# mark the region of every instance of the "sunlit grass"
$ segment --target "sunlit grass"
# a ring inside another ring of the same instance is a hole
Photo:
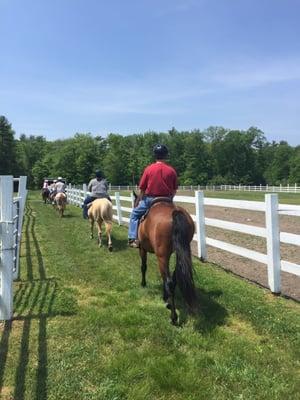
[[[140,288],[140,262],[137,250],[127,248],[127,228],[114,225],[113,234],[114,251],[110,254],[106,247],[99,249],[95,240],[90,240],[88,223],[82,219],[80,209],[68,205],[65,218],[60,219],[50,205],[44,205],[33,195],[27,205],[22,244],[20,281],[15,283],[15,318],[11,324],[1,324],[0,359],[0,383],[3,399],[86,399],[90,400],[143,399],[155,400],[242,399],[297,399],[299,395],[300,306],[296,302],[273,296],[268,292],[231,275],[214,266],[194,260],[195,276],[201,310],[198,315],[191,317],[187,313],[178,294],[177,301],[180,317],[180,327],[174,327],[169,323],[170,316],[161,299],[161,282],[154,256],[149,257],[148,288]]]

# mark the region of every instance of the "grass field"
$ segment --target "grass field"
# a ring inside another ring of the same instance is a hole
[[[180,327],[173,327],[169,321],[169,311],[165,308],[161,298],[161,282],[154,257],[149,258],[148,288],[140,288],[139,258],[136,249],[127,249],[126,228],[114,225],[113,236],[114,251],[110,254],[106,248],[97,248],[96,240],[90,241],[88,223],[81,219],[81,209],[68,206],[65,218],[59,219],[51,206],[43,204],[32,194],[27,204],[21,253],[21,278],[15,285],[14,307],[16,312],[12,323],[0,324],[0,375],[1,399],[29,399],[127,400],[272,399],[299,399],[300,387],[300,305],[290,300],[273,296],[268,292],[221,270],[215,266],[194,260],[195,276],[201,310],[195,317],[188,316],[178,293],[177,300],[180,317]]]

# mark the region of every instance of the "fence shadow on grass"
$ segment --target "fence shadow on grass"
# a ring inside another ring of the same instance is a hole
[[[55,301],[58,295],[59,290],[58,285],[56,280],[52,278],[47,278],[43,258],[35,232],[35,217],[29,204],[26,209],[25,232],[26,262],[27,268],[27,280],[19,281],[17,289],[14,296],[14,306],[15,312],[12,321],[6,321],[4,324],[0,341],[0,397],[3,387],[4,376],[8,353],[10,335],[14,326],[14,322],[22,322],[22,331],[20,341],[20,350],[18,362],[16,366],[14,393],[10,394],[14,400],[23,400],[25,396],[25,382],[27,369],[29,361],[29,344],[36,326],[36,321],[38,324],[38,339],[36,381],[36,386],[35,399],[40,400],[47,400],[47,394],[48,360],[47,337],[47,320],[56,316],[67,316],[74,315],[76,307],[63,308],[63,300],[60,302],[62,306],[55,305]],[[37,265],[34,267],[32,260],[36,257]]]

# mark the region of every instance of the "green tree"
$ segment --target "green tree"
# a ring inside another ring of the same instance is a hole
[[[214,175],[223,176],[224,178],[224,183],[233,184],[254,184],[256,180],[255,172],[256,164],[256,145],[258,137],[253,130],[244,132],[242,131],[235,130],[233,131],[222,131],[221,134],[214,138],[211,144],[211,154],[214,158],[213,162],[214,170]]]
[[[23,134],[17,142],[17,152],[19,163],[20,174],[28,176],[27,177],[28,186],[32,188],[35,184],[35,178],[33,172],[33,168],[36,162],[41,161],[46,151],[46,139],[42,136],[35,136],[33,135],[27,136]]]
[[[16,154],[14,135],[15,134],[11,127],[11,125],[8,121],[4,116],[0,116],[0,175],[9,175],[13,174],[17,171]]]
[[[127,142],[129,140],[120,135],[116,134],[110,134],[106,140],[107,150],[103,162],[103,166],[105,175],[109,181],[109,182],[113,184],[126,185],[131,181],[132,174],[129,168],[128,159],[128,155],[131,153],[128,151]]]
[[[268,160],[269,158],[269,163],[265,171],[265,176],[267,183],[275,185],[281,184],[285,184],[288,182],[290,174],[290,161],[293,154],[293,148],[286,143],[288,142],[282,141],[278,144],[273,142],[271,147],[269,149]]]
[[[300,146],[297,146],[294,151],[294,153],[291,157],[290,162],[290,169],[289,182],[293,184],[295,183],[300,184]]]
[[[184,151],[185,169],[180,178],[180,183],[184,184],[203,185],[207,183],[209,174],[209,161],[207,148],[204,142],[203,134],[200,131],[196,130],[185,136],[184,147]]]

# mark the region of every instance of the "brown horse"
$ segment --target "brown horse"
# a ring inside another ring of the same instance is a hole
[[[106,198],[100,198],[93,201],[90,205],[88,211],[88,216],[90,221],[91,227],[91,240],[93,237],[93,233],[94,223],[97,222],[98,232],[98,242],[100,248],[102,245],[102,224],[104,221],[108,243],[108,248],[111,252],[113,248],[112,245],[111,234],[112,228],[113,212],[112,203]]]
[[[56,208],[61,218],[62,216],[63,218],[67,202],[67,198],[65,194],[66,193],[60,192],[55,195],[54,202],[56,206]]]
[[[175,302],[174,297],[176,284],[178,284],[183,297],[191,309],[196,305],[196,295],[194,286],[190,244],[193,238],[195,229],[193,220],[186,210],[170,201],[163,201],[165,198],[158,198],[154,200],[146,218],[142,219],[139,225],[138,232],[138,237],[140,244],[139,250],[141,259],[142,287],[146,286],[147,252],[155,253],[163,283],[163,298],[167,306],[171,311],[171,320],[173,324],[176,324],[178,318],[175,307]],[[169,264],[170,256],[174,251],[176,255],[176,265],[172,277],[169,270]],[[134,194],[136,197],[135,206],[139,203],[139,198]]]
[[[50,198],[49,195],[50,197],[50,192],[48,188],[43,188],[42,191],[42,199],[46,205],[48,199],[48,202]]]

